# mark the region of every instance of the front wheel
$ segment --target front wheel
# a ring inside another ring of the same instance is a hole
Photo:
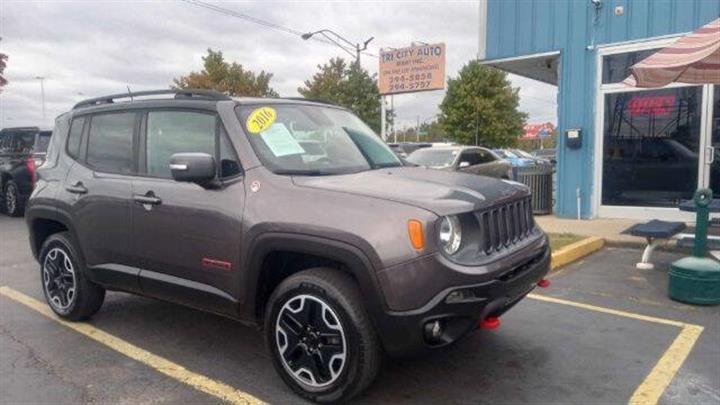
[[[357,286],[349,276],[333,269],[318,268],[300,272],[283,281],[272,294],[268,303],[265,320],[265,336],[276,370],[291,388],[306,399],[323,403],[344,401],[359,393],[369,385],[378,373],[382,353],[379,342],[365,310]]]

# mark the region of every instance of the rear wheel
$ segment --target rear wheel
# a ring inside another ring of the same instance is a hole
[[[19,216],[23,215],[24,211],[24,202],[21,200],[18,187],[16,183],[10,180],[5,184],[4,191],[4,208],[7,215],[12,216]]]
[[[84,319],[94,315],[100,308],[105,298],[105,289],[87,280],[84,274],[81,259],[76,248],[66,232],[52,235],[44,242],[40,252],[41,274],[43,293],[51,309],[62,318],[75,321]]]
[[[336,270],[319,268],[304,271],[290,277],[279,285],[270,298],[265,317],[265,332],[267,345],[272,355],[274,366],[285,382],[297,393],[309,400],[326,403],[346,400],[359,393],[370,384],[378,372],[382,353],[376,334],[364,309],[360,294],[353,280],[348,276]]]

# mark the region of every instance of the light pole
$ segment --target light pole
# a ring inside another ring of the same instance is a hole
[[[302,40],[307,40],[317,34],[319,34],[354,57],[358,67],[360,64],[360,58],[361,52],[367,49],[367,45],[375,38],[371,37],[364,42],[362,46],[358,43],[354,44],[340,35],[329,29],[322,29],[314,32],[309,32],[301,35]],[[340,43],[341,42],[345,43],[356,52],[354,54],[345,46]]]
[[[43,121],[45,121],[46,117],[45,101],[44,84],[45,77],[41,76],[37,76],[34,78],[40,81],[41,96],[42,114]]]

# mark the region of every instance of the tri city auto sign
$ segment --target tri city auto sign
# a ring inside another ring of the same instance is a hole
[[[380,51],[379,79],[378,84],[380,94],[384,95],[402,93],[444,89],[445,85],[445,43],[428,44],[384,51]]]

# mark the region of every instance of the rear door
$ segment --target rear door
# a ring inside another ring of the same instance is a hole
[[[142,267],[140,283],[146,293],[166,299],[182,301],[187,304],[220,312],[231,312],[235,310],[232,297],[238,294],[239,260],[243,211],[245,196],[243,180],[237,155],[225,132],[217,114],[211,111],[174,109],[170,110],[150,110],[144,115],[141,140],[140,161],[142,176],[134,180],[133,191],[135,200],[132,206],[134,222],[133,245]],[[174,181],[169,166],[170,157],[176,153],[198,153],[208,153],[216,158],[221,185],[213,188],[204,188],[197,184]]]
[[[64,202],[91,276],[97,281],[114,285],[130,290],[138,290],[136,262],[133,257],[131,238],[132,222],[131,212],[132,178],[137,169],[136,154],[136,137],[140,114],[134,111],[124,112],[100,113],[94,115],[74,118],[65,148],[69,157],[75,159],[58,197]]]

